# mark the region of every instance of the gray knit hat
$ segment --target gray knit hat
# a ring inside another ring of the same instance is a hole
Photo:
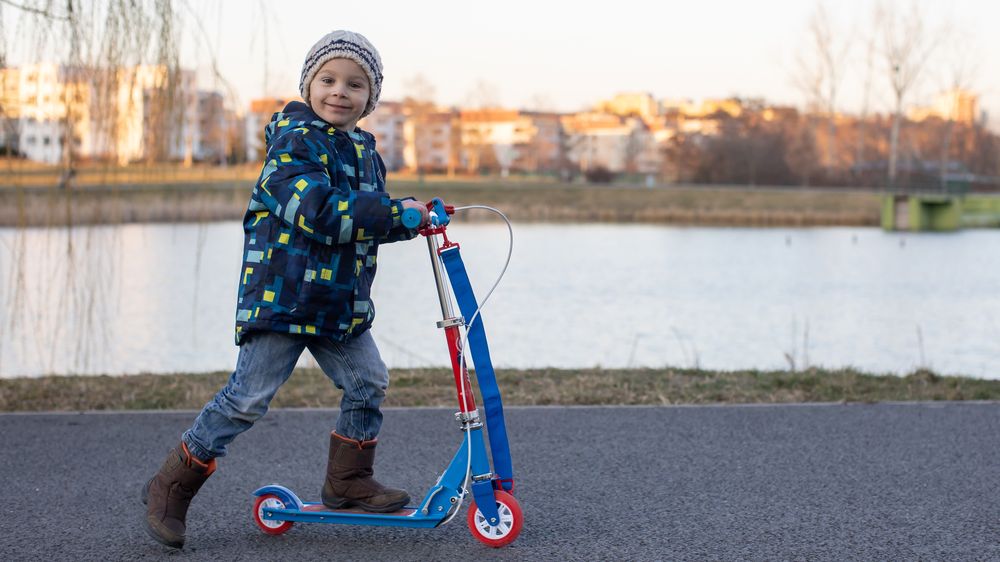
[[[357,63],[365,72],[369,80],[370,89],[368,103],[361,117],[368,116],[376,107],[380,96],[382,81],[382,63],[378,52],[372,44],[361,34],[345,30],[336,30],[321,38],[310,50],[303,65],[300,81],[300,93],[306,104],[310,106],[309,93],[309,86],[319,69],[328,61],[335,58],[347,58]]]

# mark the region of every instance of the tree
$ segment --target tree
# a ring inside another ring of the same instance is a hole
[[[856,141],[854,163],[854,180],[858,182],[858,175],[864,163],[864,152],[866,140],[866,123],[869,117],[871,97],[877,50],[877,34],[873,27],[868,32],[864,42],[865,46],[864,57],[864,78],[862,84],[862,103],[857,123]]]
[[[926,29],[921,13],[914,1],[907,13],[901,14],[891,5],[881,3],[876,8],[875,20],[881,36],[881,55],[886,66],[887,75],[893,98],[893,117],[890,135],[888,177],[889,187],[895,187],[897,174],[900,130],[903,118],[903,111],[908,96],[918,84],[927,61],[937,45],[937,37]]]
[[[828,173],[836,164],[837,157],[836,140],[837,134],[836,127],[837,99],[846,59],[853,40],[852,35],[838,33],[824,4],[818,2],[809,20],[808,31],[810,48],[799,53],[797,84],[806,94],[810,104],[819,112],[825,115],[827,122],[827,136],[823,164]]]
[[[943,64],[945,73],[944,82],[946,99],[950,99],[951,104],[945,116],[945,129],[942,138],[939,168],[940,180],[940,187],[944,190],[947,185],[947,174],[956,116],[959,111],[963,96],[971,89],[974,76],[977,72],[979,61],[976,50],[970,38],[966,35],[956,33],[954,29],[949,31],[945,46],[945,51]]]

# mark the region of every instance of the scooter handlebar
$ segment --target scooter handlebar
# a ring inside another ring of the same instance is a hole
[[[454,206],[445,204],[440,198],[434,198],[426,203],[430,216],[430,226],[436,227],[445,226],[450,222],[450,215],[454,214]],[[407,228],[411,229],[416,228],[420,225],[421,219],[421,213],[416,209],[408,208],[403,213],[401,219],[403,225]]]

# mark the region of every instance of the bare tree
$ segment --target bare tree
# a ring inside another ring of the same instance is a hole
[[[947,188],[947,171],[954,132],[954,124],[964,97],[971,88],[979,65],[978,51],[969,36],[959,33],[953,29],[949,29],[945,43],[943,61],[944,76],[943,80],[946,99],[951,102],[944,116],[945,126],[942,142],[939,169],[941,190]],[[972,116],[973,122],[976,116]]]
[[[132,101],[148,99],[141,115],[147,115],[168,124],[177,124],[168,117],[176,97],[168,94],[177,64],[177,27],[171,0],[16,0],[0,0],[0,45],[4,46],[2,66],[6,71],[12,62],[6,47],[13,44],[23,66],[54,60],[55,73],[45,77],[56,81],[57,96],[48,103],[22,100],[18,91],[10,118],[23,119],[28,102],[40,107],[30,108],[58,131],[51,141],[60,146],[61,184],[68,191],[82,155],[78,135],[87,130],[91,153],[97,156],[98,146],[108,150],[107,156],[116,161],[116,140],[124,133],[126,116],[138,113]],[[63,348],[54,342],[72,340],[67,350],[77,368],[85,369],[92,356],[108,349],[114,323],[114,296],[121,271],[120,234],[117,230],[99,232],[93,229],[75,230],[73,195],[51,199],[49,216],[71,227],[64,246],[28,249],[20,236],[13,249],[13,268],[8,283],[10,299],[0,305],[7,320],[0,325],[0,331],[45,333],[36,339],[42,351],[39,361],[51,365]],[[25,272],[27,260],[44,260],[58,254],[64,290],[57,290],[58,284],[29,282]],[[39,314],[30,308],[32,302],[43,302],[62,313],[65,320],[45,329]],[[136,66],[158,65],[163,79],[152,85],[137,81]],[[114,214],[102,218],[114,222]]]
[[[427,78],[422,73],[418,73],[404,81],[405,99],[427,104],[433,104],[435,96],[435,88]]]
[[[473,88],[467,94],[465,100],[465,106],[470,108],[481,109],[491,109],[499,106],[498,91],[498,87],[493,83],[483,80],[479,80]]]
[[[808,29],[810,48],[800,53],[797,60],[798,66],[797,84],[806,94],[810,103],[817,112],[824,114],[827,122],[827,139],[823,165],[828,171],[836,165],[836,119],[838,95],[846,60],[853,40],[852,34],[839,32],[824,4],[820,2],[816,6],[809,22]]]
[[[889,187],[895,187],[897,174],[900,130],[907,97],[918,84],[927,61],[937,45],[936,34],[927,30],[917,4],[913,1],[907,13],[900,13],[891,4],[881,3],[876,7],[876,25],[880,29],[881,43],[881,55],[885,64],[893,99],[893,116],[890,135],[888,174]]]
[[[864,77],[862,83],[862,96],[860,112],[857,122],[857,132],[854,161],[856,170],[860,170],[860,166],[864,163],[864,153],[866,129],[866,124],[869,117],[877,50],[877,31],[873,28],[868,31],[864,43],[865,47],[864,56]]]

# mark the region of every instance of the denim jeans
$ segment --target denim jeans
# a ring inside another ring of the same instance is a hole
[[[336,424],[337,434],[356,440],[369,440],[377,437],[382,421],[381,405],[389,382],[389,376],[371,333],[367,331],[343,343],[324,337],[272,332],[261,332],[250,335],[240,347],[237,365],[228,382],[202,410],[191,428],[181,436],[191,453],[205,461],[225,455],[227,445],[267,412],[269,404],[280,386],[286,382],[303,350],[307,347],[323,371],[342,392],[341,412]]]

